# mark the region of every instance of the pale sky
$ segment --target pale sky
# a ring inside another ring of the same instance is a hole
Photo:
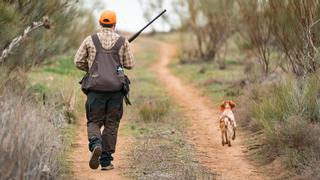
[[[120,30],[132,32],[136,32],[142,28],[143,26],[147,24],[146,20],[143,16],[143,11],[141,6],[140,8],[140,5],[139,0],[99,0],[101,4],[103,9],[114,10],[117,14],[117,29]],[[156,20],[158,21],[154,22],[154,27],[155,27],[157,31],[167,31],[170,29],[168,25],[162,22],[160,21],[162,20]],[[98,19],[101,11],[101,9],[93,7],[93,3],[89,0],[85,0],[85,5],[91,8]],[[171,0],[165,0],[165,7],[168,11],[166,14],[170,13],[171,9]],[[161,11],[157,12],[154,12],[153,18],[154,17],[160,13]],[[149,27],[146,31],[146,32],[151,31]]]

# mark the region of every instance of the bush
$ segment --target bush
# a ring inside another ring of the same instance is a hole
[[[251,97],[248,108],[253,113],[242,114],[242,116],[250,117],[250,120],[245,121],[247,125],[254,121],[257,123],[264,133],[264,146],[262,146],[261,151],[265,158],[272,161],[277,158],[281,159],[289,169],[294,169],[297,174],[307,177],[319,174],[314,172],[320,164],[320,138],[320,126],[319,122],[320,118],[319,109],[320,95],[319,97],[320,87],[319,81],[316,77],[312,76],[301,80],[287,78],[286,81],[281,83],[267,86],[256,86],[253,91],[250,91]]]
[[[145,122],[155,122],[160,121],[166,116],[169,111],[170,107],[170,104],[166,101],[149,101],[148,103],[142,104],[139,108],[139,112],[141,119]]]
[[[296,116],[305,117],[306,120],[313,122],[319,122],[320,118],[319,108],[320,108],[318,93],[320,90],[319,81],[314,77],[310,77],[303,80],[287,79],[285,83],[283,83],[273,86],[273,85],[268,88],[268,90],[263,91],[265,94],[256,95],[260,97],[260,99],[254,101],[255,105],[253,108],[253,114],[260,122],[266,130],[274,131],[275,123],[283,122],[292,116]]]
[[[57,158],[61,149],[62,139],[57,130],[57,126],[61,126],[64,122],[64,118],[62,114],[57,112],[52,107],[35,104],[25,95],[19,97],[15,94],[7,92],[0,97],[0,155],[0,175],[1,179],[58,179],[60,170]]]
[[[280,154],[283,154],[285,157],[285,162],[288,167],[297,169],[299,171],[303,170],[304,168],[309,166],[309,162],[313,161],[315,157],[315,159],[320,160],[320,156],[319,151],[320,143],[319,139],[320,133],[320,128],[319,124],[312,124],[307,120],[301,117],[289,117],[286,123],[281,123],[277,132],[280,148]]]
[[[258,122],[257,121],[257,120],[252,117],[252,110],[253,108],[251,104],[252,102],[252,100],[248,98],[247,93],[243,96],[240,96],[237,100],[237,101],[239,105],[235,110],[235,112],[237,115],[237,120],[242,127],[244,127],[249,130],[253,133],[260,131],[262,128]]]

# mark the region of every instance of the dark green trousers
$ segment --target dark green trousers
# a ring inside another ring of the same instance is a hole
[[[124,97],[123,92],[89,92],[87,96],[86,108],[87,124],[87,130],[89,142],[89,148],[91,152],[96,145],[102,145],[103,152],[101,157],[105,157],[105,161],[112,161],[111,154],[115,152],[115,148],[117,140],[117,136],[119,124],[122,117],[123,111],[123,99]],[[104,128],[101,134],[102,125]]]

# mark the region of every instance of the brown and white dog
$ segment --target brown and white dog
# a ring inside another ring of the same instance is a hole
[[[222,113],[222,114],[219,119],[221,132],[222,141],[222,145],[228,144],[228,146],[231,146],[231,139],[234,140],[235,140],[236,134],[236,123],[234,115],[232,111],[233,107],[234,109],[236,105],[233,101],[225,101],[220,105],[220,109]]]

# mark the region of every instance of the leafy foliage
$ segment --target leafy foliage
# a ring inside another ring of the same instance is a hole
[[[9,67],[9,69],[22,68],[26,70],[35,65],[40,64],[51,57],[63,53],[79,44],[81,40],[95,28],[95,22],[92,16],[87,13],[86,10],[79,8],[75,1],[64,1],[60,0],[44,1],[38,1],[34,0],[28,1],[4,1],[0,2],[0,10],[1,16],[0,23],[1,27],[0,34],[0,47],[5,48],[13,38],[23,31],[25,27],[35,21],[39,21],[44,15],[49,16],[51,24],[51,29],[47,31],[43,30],[36,30],[26,42],[20,45],[8,59],[4,65]]]

